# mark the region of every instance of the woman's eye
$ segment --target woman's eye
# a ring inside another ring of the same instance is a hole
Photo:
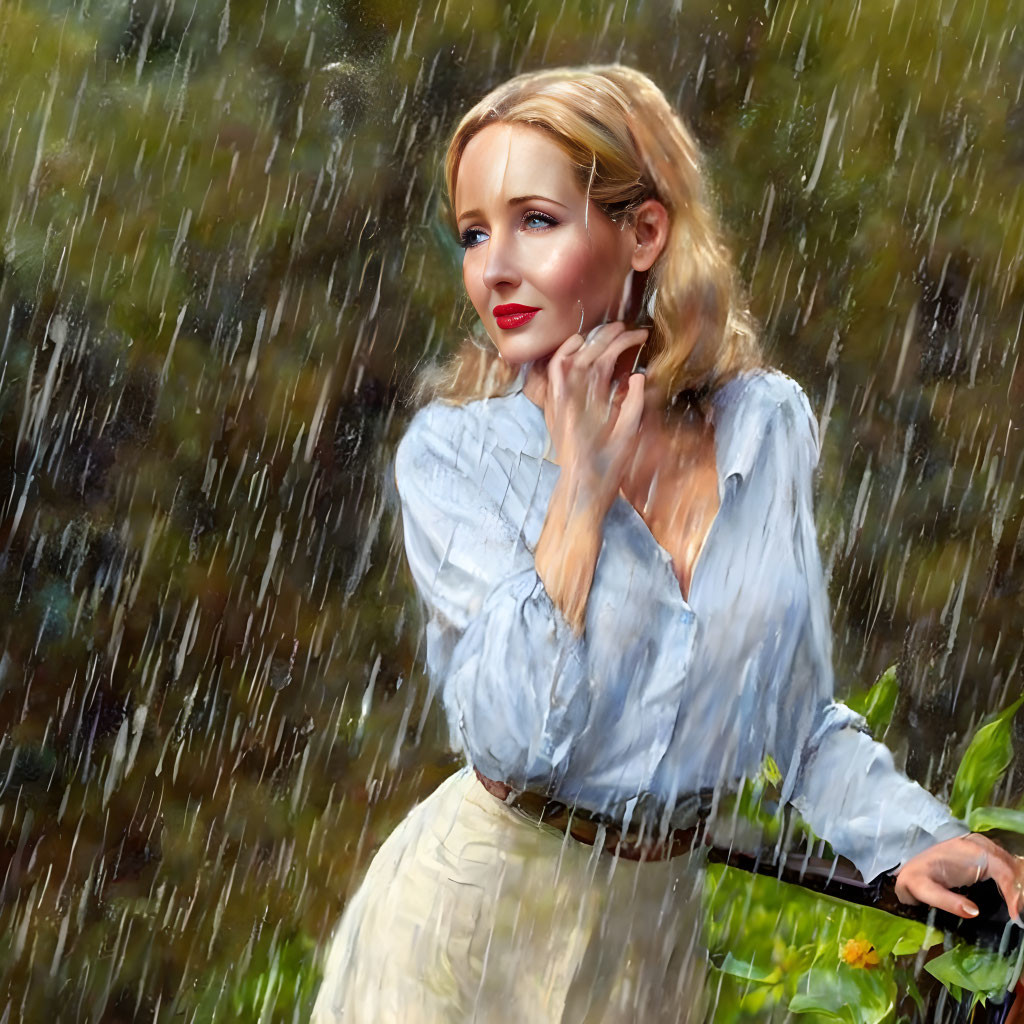
[[[475,228],[470,228],[463,231],[460,236],[458,244],[465,249],[474,247],[487,237],[485,233]]]
[[[531,228],[546,227],[552,226],[557,224],[557,220],[553,217],[547,214],[537,211],[530,211],[524,215],[523,221],[526,226]]]

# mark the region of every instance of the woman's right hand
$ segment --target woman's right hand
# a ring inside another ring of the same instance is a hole
[[[555,451],[555,460],[572,479],[579,498],[594,504],[604,513],[618,494],[623,476],[636,449],[644,406],[644,374],[630,373],[624,388],[613,380],[613,372],[620,356],[629,349],[638,347],[647,339],[648,329],[627,330],[622,322],[617,321],[596,327],[586,338],[577,333],[565,341],[548,362],[544,414]]]

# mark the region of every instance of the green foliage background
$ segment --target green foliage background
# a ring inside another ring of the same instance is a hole
[[[805,385],[824,427],[818,525],[832,589],[840,693],[852,693],[897,661],[899,690],[887,739],[912,775],[947,798],[960,751],[979,720],[1019,694],[1022,645],[1021,326],[1024,313],[1024,57],[1021,2],[732,0],[500,3],[483,0],[215,0],[0,0],[0,750],[0,928],[0,1016],[26,1020],[305,1020],[317,985],[316,957],[367,859],[412,803],[454,767],[419,671],[421,635],[398,538],[386,464],[408,411],[402,399],[416,365],[449,349],[471,322],[440,211],[439,157],[460,110],[509,73],[540,65],[623,60],[650,72],[696,128],[772,360]],[[989,800],[1015,803],[1020,753]]]

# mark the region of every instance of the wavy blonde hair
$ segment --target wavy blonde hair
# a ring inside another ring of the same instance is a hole
[[[523,124],[544,131],[568,156],[582,188],[601,212],[615,220],[629,216],[647,198],[658,199],[669,212],[669,232],[665,247],[647,276],[643,303],[654,324],[645,347],[648,380],[672,401],[678,394],[707,395],[739,371],[763,365],[757,334],[730,254],[705,190],[702,159],[695,139],[659,89],[646,75],[623,65],[610,65],[546,70],[518,75],[486,95],[462,118],[450,142],[445,161],[445,182],[451,208],[460,161],[468,142],[485,127],[497,123]],[[456,403],[507,393],[519,370],[505,363],[492,345],[469,336],[448,363],[422,371],[415,390],[418,402],[436,398]]]

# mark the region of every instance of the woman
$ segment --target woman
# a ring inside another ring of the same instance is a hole
[[[798,384],[761,363],[756,337],[704,195],[697,147],[658,89],[638,71],[614,66],[527,73],[498,88],[465,115],[450,145],[446,168],[468,295],[490,340],[488,350],[470,345],[427,385],[434,399],[413,418],[395,463],[409,564],[427,610],[427,670],[443,698],[454,742],[469,762],[409,815],[379,851],[332,941],[314,1021],[698,1021],[706,1013],[699,925],[702,825],[719,801],[772,757],[783,773],[783,796],[868,878],[899,866],[898,893],[967,916],[977,910],[950,887],[993,876],[1016,914],[1020,892],[1015,859],[952,819],[947,808],[895,770],[889,751],[869,738],[859,717],[833,701],[829,613],[812,512],[811,483],[817,456],[816,422]],[[651,326],[626,327],[642,307]]]

